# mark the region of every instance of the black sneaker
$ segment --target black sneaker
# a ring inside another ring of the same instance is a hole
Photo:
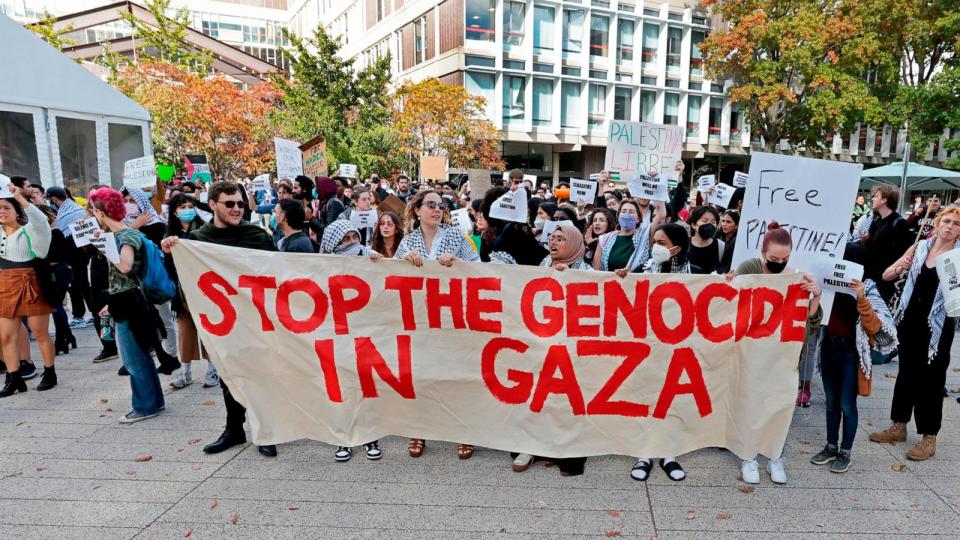
[[[129,376],[129,373],[125,366],[121,366],[118,371],[118,376]]]
[[[838,446],[828,444],[817,454],[810,459],[811,463],[818,465],[824,465],[838,459]]]
[[[21,360],[19,370],[18,370],[20,377],[24,380],[29,380],[37,376],[37,371],[35,365],[31,362],[25,360]]]
[[[366,457],[370,460],[379,460],[382,456],[382,452],[379,448],[378,441],[374,441],[364,445],[366,452]]]
[[[117,352],[110,352],[106,350],[102,350],[98,355],[93,358],[92,363],[100,363],[112,360],[118,357]]]
[[[849,451],[840,450],[837,454],[836,458],[830,466],[830,472],[841,474],[846,472],[849,468],[851,460],[850,453]]]
[[[352,452],[351,448],[339,446],[334,455],[336,462],[346,462],[350,460],[352,456]]]

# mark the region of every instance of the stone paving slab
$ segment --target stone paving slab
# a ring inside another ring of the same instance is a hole
[[[457,460],[455,443],[429,441],[425,456],[414,461],[406,455],[406,439],[391,436],[381,441],[384,459],[371,463],[358,448],[351,463],[334,463],[332,445],[306,440],[279,445],[278,459],[263,458],[250,443],[212,457],[202,453],[202,446],[219,436],[224,420],[220,388],[202,389],[203,362],[194,367],[195,383],[180,392],[167,388],[167,409],[159,418],[125,427],[116,421],[129,407],[128,380],[115,375],[120,362],[90,363],[98,349],[91,329],[77,332],[81,347],[58,359],[59,387],[47,393],[32,391],[0,401],[0,528],[4,538],[184,538],[285,538],[458,539],[631,538],[688,539],[741,538],[958,538],[960,529],[960,407],[953,398],[944,402],[944,421],[936,458],[924,463],[909,462],[903,455],[916,438],[912,424],[909,444],[879,445],[867,441],[868,432],[886,427],[897,364],[878,366],[873,396],[859,399],[860,421],[850,472],[839,476],[808,461],[824,444],[823,395],[815,379],[813,407],[796,410],[786,446],[788,485],[772,485],[761,459],[762,483],[751,487],[738,480],[739,458],[721,449],[705,449],[680,457],[689,475],[685,482],[672,482],[657,467],[646,484],[634,481],[627,475],[634,459],[624,456],[590,457],[583,477],[564,479],[550,462],[538,461],[525,474],[512,473],[508,454],[479,447],[471,460]],[[949,370],[947,387],[960,389],[960,372]]]

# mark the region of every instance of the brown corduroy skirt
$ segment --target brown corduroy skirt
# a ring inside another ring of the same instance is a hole
[[[39,280],[35,269],[31,268],[0,269],[0,318],[10,319],[51,314],[54,310],[44,299],[41,292]]]

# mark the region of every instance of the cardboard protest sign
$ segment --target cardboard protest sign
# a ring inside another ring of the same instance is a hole
[[[188,181],[195,182],[199,181],[206,182],[212,182],[212,177],[211,170],[205,155],[186,155],[184,159],[187,172]]]
[[[855,297],[858,295],[850,285],[851,280],[863,280],[864,267],[857,263],[840,259],[840,260],[824,256],[819,259],[814,265],[814,270],[813,274],[822,290],[846,294]]]
[[[727,283],[722,276],[629,274],[624,278],[598,273],[461,262],[448,269],[432,260],[417,268],[403,261],[384,259],[375,264],[357,264],[357,258],[257,251],[186,240],[177,243],[172,254],[203,345],[236,399],[246,407],[254,444],[263,445],[308,438],[350,447],[391,435],[460,442],[492,448],[555,457],[606,455],[679,455],[704,447],[724,447],[743,458],[780,454],[794,413],[798,356],[804,339],[807,299],[797,275],[743,275]]]
[[[490,217],[507,221],[522,223],[527,223],[529,218],[528,213],[528,203],[525,189],[521,187],[515,191],[508,191],[491,204]]]
[[[468,209],[466,208],[461,208],[456,210],[451,211],[450,214],[452,224],[457,227],[466,234],[473,232],[473,224],[469,216]]]
[[[350,214],[350,221],[357,229],[372,228],[376,226],[378,217],[377,210],[372,209],[365,211],[353,210]]]
[[[357,166],[353,164],[340,164],[338,174],[338,176],[345,178],[357,179]]]
[[[748,174],[740,171],[736,171],[733,178],[732,185],[736,188],[742,187],[746,188],[749,177]]]
[[[731,200],[736,190],[736,188],[726,184],[721,183],[715,185],[713,192],[708,195],[707,200],[708,204],[714,204],[723,208],[729,208]]]
[[[12,183],[10,178],[6,175],[0,174],[0,198],[13,198],[13,194],[10,190],[9,187]]]
[[[468,169],[468,178],[471,188],[470,195],[472,199],[476,199],[481,198],[485,195],[487,191],[493,187],[491,179],[491,171],[484,169]]]
[[[261,174],[254,178],[249,189],[255,193],[258,192],[265,191],[269,192],[271,190],[270,179],[270,174]]]
[[[651,177],[641,173],[635,173],[628,183],[628,188],[632,197],[646,199],[653,201],[669,201],[669,188],[666,180],[658,176]]]
[[[318,136],[305,143],[299,147],[302,153],[302,160],[303,174],[312,179],[318,176],[327,176],[328,172],[327,157],[327,147],[324,137]]]
[[[153,155],[151,155],[128,160],[124,163],[123,186],[130,188],[152,188],[156,185],[157,179],[157,173]]]
[[[276,163],[277,177],[293,179],[297,176],[303,175],[303,156],[298,142],[276,137],[274,139]]]
[[[378,209],[382,212],[391,212],[397,215],[402,220],[404,219],[404,215],[406,204],[399,198],[392,194],[389,194],[384,200],[379,202]]]
[[[616,120],[610,120],[608,144],[606,150],[604,169],[619,172],[629,177],[637,173],[651,175],[655,173],[660,177],[675,181],[679,179],[679,172],[675,170],[676,163],[680,160],[683,148],[683,129],[679,126],[675,126]]]
[[[420,179],[447,180],[447,160],[445,156],[440,156],[420,155]]]
[[[76,247],[82,247],[91,244],[90,239],[95,231],[101,230],[95,217],[90,218],[82,219],[68,225],[69,232],[73,238]]]
[[[89,235],[89,244],[92,245],[102,253],[109,262],[116,264],[120,262],[120,258],[116,243],[115,237],[113,233],[105,232],[100,232],[102,233]]]
[[[570,201],[575,204],[579,202],[586,204],[590,204],[594,203],[597,191],[598,185],[597,181],[570,178]]]
[[[703,175],[697,179],[698,190],[702,192],[707,191],[711,187],[717,184],[715,175]]]

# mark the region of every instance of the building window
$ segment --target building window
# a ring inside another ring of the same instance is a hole
[[[471,55],[465,55],[465,64],[469,66],[469,65],[473,65],[487,67],[495,67],[496,62],[495,58],[481,56]]]
[[[496,0],[465,0],[465,29],[466,39],[470,40],[485,41],[494,41],[496,32],[495,21]]]
[[[690,76],[703,76],[703,58],[700,46],[705,37],[705,32],[698,30],[691,31],[691,49],[690,72]]]
[[[658,83],[656,77],[652,76],[642,76],[641,79],[641,84],[654,86]]]
[[[563,55],[565,58],[570,55],[582,53],[584,11],[580,10],[564,10],[563,15]]]
[[[667,39],[667,72],[678,72],[680,67],[682,36],[683,32],[681,28],[669,27]]]
[[[511,46],[518,46],[522,44],[524,32],[525,3],[521,2],[508,1],[504,3],[504,10],[503,15],[504,21],[504,44]]]
[[[419,64],[425,61],[426,57],[426,47],[425,36],[426,18],[424,17],[413,22],[414,26],[415,57],[414,64]]]
[[[658,121],[655,117],[655,110],[657,98],[657,94],[656,91],[648,90],[641,90],[640,109],[640,115],[641,121],[653,123],[658,123]]]
[[[581,69],[578,67],[570,67],[564,66],[561,70],[562,75],[575,76],[579,77],[581,73]]]
[[[679,13],[669,12],[668,15],[668,19],[670,20],[677,21],[681,21],[683,20],[683,16]]]
[[[690,80],[692,81],[688,81],[688,89],[693,90],[702,90],[703,85],[702,81],[694,81]]]
[[[589,78],[607,80],[607,72],[602,70],[591,70],[588,72]]]
[[[533,62],[533,71],[543,73],[554,73],[554,68],[553,64],[539,63]]]
[[[144,156],[143,138],[141,126],[113,123],[108,123],[108,137],[111,178],[111,183],[113,187],[117,188],[123,184],[123,174],[126,161]]]
[[[614,111],[614,120],[629,120],[629,114],[631,97],[632,93],[630,88],[616,88],[615,92]]]
[[[677,79],[672,79],[669,78],[665,79],[665,86],[668,88],[680,88],[680,81]]]
[[[642,67],[646,69],[651,69],[655,68],[659,36],[659,26],[654,24],[643,24],[643,31],[642,56]]]
[[[650,17],[659,18],[660,14],[659,10],[650,8],[644,8],[643,12],[645,16]]]
[[[591,129],[602,125],[605,119],[606,89],[606,85],[589,84],[589,107],[588,124]]]
[[[562,91],[561,94],[561,127],[566,128],[575,128],[580,126],[579,117],[580,83],[563,81],[561,87]]]
[[[97,154],[96,126],[94,121],[84,120],[57,116],[56,121],[62,175],[64,186],[74,191],[81,190],[90,184],[99,183],[99,176]]]
[[[609,33],[609,17],[594,15],[591,17],[590,40],[590,56],[595,57],[605,57],[608,55]]]
[[[0,171],[9,176],[16,175],[25,176],[35,182],[39,182],[40,178],[39,163],[33,117],[31,113],[0,111],[0,147],[3,151],[0,155]]]
[[[525,78],[521,76],[504,76],[503,81],[503,124],[520,123],[524,120],[525,102]]]
[[[700,134],[700,105],[702,101],[700,96],[687,96],[687,135],[691,137],[698,137]]]
[[[523,71],[525,68],[525,62],[522,60],[516,60],[504,59],[503,64],[504,69],[516,70]]]
[[[485,110],[487,118],[491,120],[495,120],[495,77],[493,74],[467,71],[465,79],[465,88],[469,94],[485,98]]]
[[[620,19],[618,23],[618,35],[617,64],[623,64],[633,62],[634,38],[634,34],[635,24],[633,20]]]
[[[731,108],[730,133],[732,139],[741,137],[743,126],[743,115],[739,106],[735,104]]]
[[[384,16],[385,12],[385,3],[389,0],[376,0],[376,19],[378,22],[382,20]]]
[[[552,97],[554,84],[552,80],[535,78],[533,81],[533,98],[533,126],[549,126],[552,122]]]
[[[678,125],[679,105],[680,98],[679,94],[673,93],[665,93],[664,110],[664,123],[670,125]]]
[[[554,46],[553,39],[555,15],[555,9],[551,7],[536,5],[534,9],[534,54],[540,54],[546,51],[554,51]]]
[[[709,119],[708,126],[710,139],[719,139],[720,135],[722,114],[723,102],[721,98],[712,97],[710,98]]]

